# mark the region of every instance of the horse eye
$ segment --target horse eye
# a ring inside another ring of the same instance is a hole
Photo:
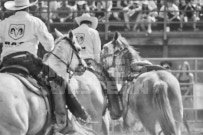
[[[76,50],[78,51],[76,52],[80,52],[81,50],[82,49],[78,47]]]

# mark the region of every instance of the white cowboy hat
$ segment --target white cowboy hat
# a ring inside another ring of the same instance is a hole
[[[94,29],[96,29],[98,25],[98,19],[95,17],[91,17],[90,14],[86,13],[83,13],[82,16],[78,17],[75,18],[75,20],[76,22],[79,26],[81,22],[84,21],[90,21],[92,24],[91,28],[92,27]]]
[[[7,1],[4,5],[6,9],[11,10],[20,10],[34,5],[39,1],[37,0],[34,2],[30,3],[29,0],[15,0],[13,1]]]
[[[77,4],[80,5],[86,4],[86,1],[82,0],[84,1],[78,1]]]

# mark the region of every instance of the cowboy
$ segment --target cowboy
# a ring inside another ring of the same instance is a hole
[[[51,88],[52,98],[54,101],[54,112],[56,121],[55,128],[57,132],[63,129],[67,126],[67,111],[65,106],[67,104],[71,112],[77,117],[79,117],[84,120],[88,120],[88,116],[86,112],[77,100],[70,90],[67,89],[67,85],[65,80],[61,77],[51,68],[43,63],[41,59],[37,58],[37,53],[38,43],[40,42],[48,53],[54,49],[54,39],[52,35],[48,31],[45,25],[40,19],[33,16],[29,14],[29,7],[36,4],[38,1],[30,3],[29,0],[15,0],[13,1],[7,1],[4,5],[6,9],[10,10],[15,11],[14,15],[0,22],[0,37],[3,42],[3,47],[1,57],[2,62],[2,66],[16,65],[20,65],[26,67],[29,71],[32,77],[33,77],[44,86],[47,85]],[[72,103],[67,103],[64,99],[65,94],[65,90],[68,91],[66,97]]]
[[[84,60],[93,59],[98,63],[100,63],[100,58],[101,44],[101,40],[99,34],[99,33],[96,29],[98,25],[98,19],[95,17],[91,17],[88,13],[84,13],[82,16],[78,17],[75,18],[76,23],[80,26],[79,27],[73,30],[74,35],[75,35],[78,42],[82,48],[81,53],[81,55]]]
[[[73,30],[73,32],[76,38],[82,49],[81,52],[81,56],[86,62],[89,67],[94,71],[99,70],[99,71],[93,73],[97,73],[95,75],[99,78],[103,77],[103,79],[99,79],[103,88],[107,90],[107,94],[109,92],[115,91],[115,85],[113,84],[116,84],[115,80],[112,80],[112,77],[107,73],[109,72],[103,71],[106,69],[102,69],[102,71],[96,67],[98,66],[96,65],[100,65],[100,60],[101,44],[101,40],[99,34],[99,33],[96,29],[98,25],[98,19],[95,17],[90,16],[88,13],[84,13],[82,16],[78,17],[75,18],[76,23],[80,26],[79,27]],[[113,102],[110,100],[109,98],[109,102]],[[105,80],[104,82],[100,80]]]

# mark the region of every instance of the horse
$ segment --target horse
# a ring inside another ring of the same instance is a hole
[[[1,107],[0,114],[0,135],[42,135],[40,134],[49,135],[53,135],[52,128],[53,127],[52,123],[47,123],[47,121],[53,121],[53,119],[48,116],[50,109],[49,105],[45,103],[45,99],[37,94],[41,91],[35,87],[36,91],[34,92],[29,90],[27,86],[33,87],[29,83],[26,87],[23,82],[16,77],[9,73],[0,73],[0,109]],[[78,56],[78,50],[75,50],[80,46],[77,44],[73,44],[75,39],[71,31],[67,36],[63,36],[63,37],[56,40],[54,49],[47,58],[44,62],[53,68],[56,65],[66,65],[66,68],[61,70],[67,70],[67,68],[74,71],[80,66],[80,60]],[[78,124],[77,121],[70,121],[70,128],[74,128],[77,134],[84,135],[95,135],[95,132]],[[51,120],[46,120],[49,119]],[[74,133],[69,133],[72,134]]]
[[[105,44],[101,52],[102,61],[105,68],[114,73],[115,78],[117,78],[118,83],[120,83],[122,87],[120,91],[123,101],[124,110],[123,115],[123,124],[125,129],[129,128],[133,126],[137,118],[140,120],[143,125],[151,135],[155,135],[162,132],[166,135],[181,135],[181,125],[183,121],[183,108],[180,87],[178,80],[169,72],[159,67],[150,65],[151,63],[140,56],[138,51],[136,51],[133,47],[129,45],[127,41],[120,33],[116,32],[112,40]],[[149,66],[157,69],[148,71]],[[139,74],[138,71],[144,71]],[[148,69],[146,66],[143,65],[148,65]],[[141,66],[142,68],[138,68]]]
[[[81,75],[69,74],[64,71],[66,70],[60,70],[64,68],[65,68],[63,64],[62,66],[64,67],[54,67],[55,71],[62,75],[66,75],[67,81],[69,82],[71,91],[75,94],[79,101],[84,107],[87,111],[91,118],[92,122],[91,122],[87,125],[92,128],[97,133],[103,135],[108,135],[109,133],[109,116],[110,118],[108,111],[106,113],[107,104],[106,95],[104,94],[102,86],[100,81],[97,76],[96,76],[94,71],[88,70],[87,70]],[[111,94],[109,98],[112,98],[114,102],[110,105],[109,104],[108,109],[110,109],[110,112],[111,118],[116,119],[121,116],[119,110],[118,104],[116,98],[114,101],[115,95]],[[95,63],[95,68],[97,68],[100,72],[104,72],[101,70],[103,69],[101,65]],[[61,33],[57,32],[57,36],[61,37],[62,35]]]

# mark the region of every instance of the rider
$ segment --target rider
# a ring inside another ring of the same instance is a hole
[[[66,81],[60,76],[51,68],[47,65],[43,63],[41,59],[37,58],[37,51],[39,42],[41,42],[44,48],[49,52],[53,50],[54,46],[54,40],[53,36],[49,33],[47,28],[45,24],[39,19],[29,14],[29,7],[37,3],[38,1],[31,3],[27,0],[16,0],[14,1],[7,1],[4,6],[9,10],[15,11],[14,15],[0,22],[0,38],[2,39],[3,45],[1,57],[2,62],[2,66],[16,65],[20,65],[26,67],[31,75],[33,77],[44,86],[47,85],[51,88],[52,98],[54,101],[54,112],[56,120],[55,128],[56,132],[58,132],[67,126],[67,115],[66,104],[75,117],[79,117],[84,120],[90,120],[86,112],[72,93],[67,87]],[[68,93],[65,102],[65,91]],[[70,100],[72,102],[66,102]]]
[[[94,70],[98,70],[97,69],[95,66],[95,65],[100,64],[100,60],[101,44],[101,40],[99,34],[99,33],[96,29],[98,25],[98,19],[95,17],[89,16],[91,15],[87,13],[83,13],[82,16],[76,17],[75,20],[79,27],[73,30],[73,32],[76,38],[82,49],[81,52],[81,56],[86,62],[89,67]],[[102,78],[105,80],[105,87],[101,81],[101,83],[103,86],[103,88],[107,89],[107,92],[115,92],[115,84],[116,86],[115,80],[112,80],[111,77],[106,70],[102,69],[104,71],[98,71],[101,73],[97,74],[96,74],[99,79],[102,76],[106,78]],[[110,99],[109,97],[109,102],[113,102]],[[119,109],[122,110],[121,107],[122,109],[121,105]],[[121,102],[119,101],[118,101],[119,103]],[[111,87],[106,87],[109,86]],[[109,91],[110,90],[112,91]]]
[[[78,17],[75,18],[75,20],[79,26],[79,27],[73,30],[74,35],[75,35],[78,42],[81,46],[82,50],[81,51],[81,55],[84,60],[89,61],[87,60],[92,59],[94,60],[98,63],[100,63],[100,58],[101,44],[101,40],[99,34],[100,33],[96,30],[98,23],[98,19],[95,17],[91,17],[88,13],[84,13],[82,16]]]

